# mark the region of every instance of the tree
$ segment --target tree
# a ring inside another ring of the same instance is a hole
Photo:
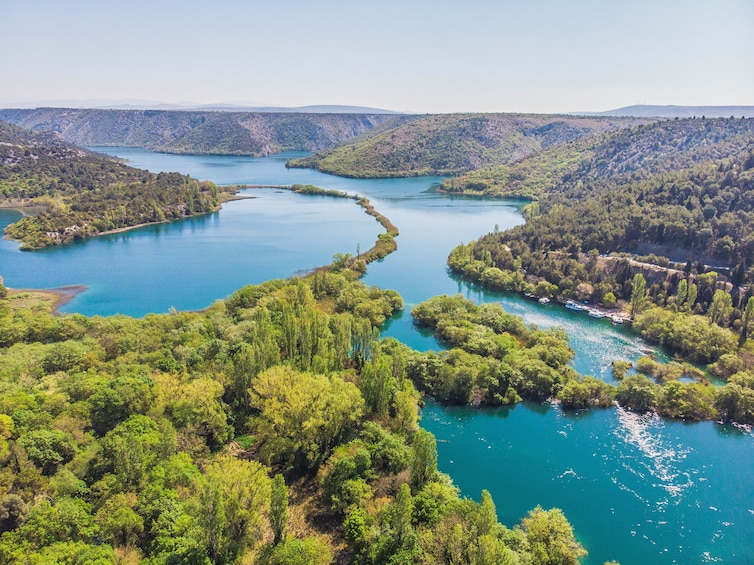
[[[727,327],[729,317],[733,309],[731,295],[723,290],[719,288],[715,293],[711,304],[708,313],[710,320],[710,324],[715,324],[721,327]]]
[[[437,452],[436,443],[434,435],[420,427],[414,436],[413,446],[413,455],[410,470],[410,481],[415,490],[420,490],[435,474],[437,470]]]
[[[684,304],[683,311],[688,312],[692,311],[696,302],[698,294],[698,286],[693,282],[688,288],[687,296]]]
[[[477,525],[477,529],[478,535],[486,535],[492,533],[494,528],[498,522],[495,505],[491,495],[488,490],[483,490],[478,514]]]
[[[750,297],[747,302],[742,318],[739,342],[739,346],[743,346],[745,343],[748,336],[749,325],[754,317],[754,297]]]
[[[271,498],[271,481],[268,476],[268,469],[256,461],[241,460],[226,454],[218,457],[208,470],[208,483],[202,495],[207,501],[206,510],[207,524],[217,528],[217,535],[210,528],[210,545],[229,562],[233,562],[237,556],[242,555],[246,547],[257,540],[262,512],[266,510]]]
[[[644,277],[641,273],[637,273],[633,279],[632,290],[630,302],[631,314],[633,318],[638,314],[645,300],[646,281]]]
[[[655,407],[657,399],[657,387],[653,382],[642,375],[637,374],[628,376],[618,385],[616,395],[616,400],[622,405],[633,411],[642,413],[651,410]]]
[[[396,496],[393,510],[392,523],[398,545],[402,547],[407,542],[410,535],[413,530],[412,526],[413,500],[411,495],[409,486],[404,482],[400,487]]]
[[[270,504],[270,523],[274,537],[273,544],[276,545],[285,540],[288,518],[288,490],[283,477],[281,474],[276,474],[272,482]]]
[[[546,511],[538,506],[522,519],[522,527],[526,532],[534,565],[577,565],[581,557],[586,556],[587,552],[575,538],[572,527],[560,509],[556,508]]]
[[[287,366],[277,366],[260,373],[250,389],[250,406],[259,413],[254,420],[254,430],[260,435],[262,456],[266,461],[308,469],[315,469],[329,456],[331,449],[351,435],[364,410],[364,401],[357,387],[336,377],[330,379],[325,376],[299,372]]]

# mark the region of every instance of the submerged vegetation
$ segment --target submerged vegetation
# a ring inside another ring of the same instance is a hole
[[[328,563],[333,559],[367,563],[421,562],[426,563],[575,563],[585,553],[561,511],[536,508],[513,529],[498,524],[494,502],[485,490],[479,503],[461,498],[447,476],[438,473],[435,437],[418,427],[418,394],[410,379],[420,355],[392,340],[380,340],[375,325],[403,304],[395,292],[370,289],[334,267],[301,280],[275,281],[244,288],[203,312],[150,315],[145,318],[62,316],[17,301],[12,293],[0,302],[0,556],[1,563],[117,563],[142,561],[149,563]],[[436,367],[452,369],[451,359],[435,359]],[[555,340],[547,333],[532,339]]]

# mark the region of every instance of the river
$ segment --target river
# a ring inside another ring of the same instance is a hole
[[[647,563],[746,563],[754,553],[754,440],[749,433],[712,423],[687,424],[631,414],[615,408],[568,415],[548,404],[489,410],[443,407],[430,402],[423,412],[423,425],[438,437],[439,467],[450,474],[464,495],[477,499],[484,487],[493,494],[501,521],[511,526],[536,505],[562,507],[590,554],[585,563],[592,565],[616,558],[624,565]],[[65,306],[65,311],[105,315],[117,312],[132,315],[203,307],[243,286],[326,264],[335,252],[352,253],[369,248],[382,228],[352,202],[329,197],[297,195],[274,189],[244,191],[251,199],[226,203],[221,212],[170,224],[152,226],[33,253],[20,253],[15,242],[0,241],[0,273],[8,286],[45,288],[82,283],[89,289]],[[292,153],[264,158],[166,155],[131,148],[102,148],[106,152],[131,160],[132,165],[154,171],[177,171],[221,184],[310,184],[364,195],[400,229],[397,252],[369,266],[366,283],[398,290],[406,302],[406,311],[387,323],[383,332],[423,351],[440,347],[431,335],[417,331],[411,322],[410,307],[434,295],[460,293],[477,301],[496,301],[538,326],[562,325],[568,332],[578,371],[612,381],[608,363],[616,358],[635,360],[647,346],[626,328],[514,295],[488,293],[449,275],[444,262],[451,248],[495,229],[509,229],[522,221],[518,203],[452,198],[433,191],[440,178],[353,180],[283,166]],[[0,210],[0,227],[18,218],[15,212]]]

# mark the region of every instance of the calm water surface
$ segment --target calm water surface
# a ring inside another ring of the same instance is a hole
[[[465,495],[478,499],[482,488],[492,491],[502,522],[512,525],[537,504],[562,507],[589,552],[589,565],[616,558],[624,565],[650,563],[745,563],[754,561],[754,441],[751,435],[709,422],[689,425],[633,415],[614,408],[569,415],[547,404],[492,410],[442,407],[430,402],[424,412],[423,425],[443,441],[438,444],[440,469],[449,473]],[[93,314],[164,312],[171,306],[181,309],[201,308],[243,286],[328,263],[335,252],[352,253],[369,248],[382,228],[351,201],[265,189],[244,191],[257,198],[226,204],[221,212],[177,223],[154,226],[40,252],[20,253],[16,243],[0,240],[0,273],[11,287],[50,287],[83,283],[90,289],[68,304],[65,310]],[[155,171],[178,171],[221,184],[310,184],[366,195],[400,230],[397,252],[369,266],[366,283],[398,290],[406,302],[406,311],[389,322],[383,332],[421,350],[440,348],[432,336],[418,332],[411,323],[410,307],[434,295],[460,293],[476,301],[501,301],[506,309],[541,327],[560,325],[568,332],[577,370],[611,381],[609,365],[614,358],[636,359],[647,346],[624,328],[520,297],[484,292],[449,275],[444,263],[450,248],[499,227],[503,230],[522,222],[516,203],[451,198],[433,192],[439,178],[357,180],[334,177],[309,170],[285,169],[284,161],[297,153],[265,158],[164,155],[137,149],[110,148],[102,150],[130,160],[132,165]],[[18,213],[0,210],[0,227],[15,220]]]

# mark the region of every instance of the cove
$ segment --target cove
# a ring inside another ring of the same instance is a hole
[[[429,402],[423,414],[423,426],[437,435],[440,469],[451,474],[464,495],[478,499],[483,487],[493,494],[501,521],[511,526],[537,504],[562,507],[590,554],[585,563],[598,564],[614,558],[624,565],[644,563],[743,563],[754,553],[754,480],[748,471],[754,467],[754,442],[750,434],[708,422],[690,425],[639,417],[614,409],[567,414],[548,404],[489,410],[442,407]],[[328,263],[335,252],[352,253],[370,247],[381,227],[351,201],[265,189],[244,191],[254,199],[228,203],[220,213],[171,224],[158,225],[35,253],[20,253],[15,242],[0,241],[0,272],[11,287],[50,287],[84,283],[89,289],[66,306],[65,311],[92,314],[165,312],[172,306],[181,309],[201,308],[243,286]],[[510,311],[539,326],[562,325],[568,332],[577,370],[610,380],[609,362],[615,358],[636,359],[647,346],[622,327],[517,296],[487,293],[448,275],[444,261],[452,247],[498,228],[507,229],[522,221],[516,202],[469,200],[436,194],[437,178],[366,180],[343,179],[304,169],[285,169],[284,162],[294,153],[266,158],[164,155],[136,149],[109,148],[104,151],[130,160],[132,165],[156,171],[174,170],[222,184],[310,184],[364,195],[400,229],[397,252],[370,266],[364,281],[400,292],[406,302],[406,312],[390,321],[382,335],[393,336],[418,349],[439,349],[436,340],[415,330],[409,313],[412,306],[434,295],[460,293],[476,301],[499,301]],[[13,221],[16,212],[0,211],[0,223]]]

